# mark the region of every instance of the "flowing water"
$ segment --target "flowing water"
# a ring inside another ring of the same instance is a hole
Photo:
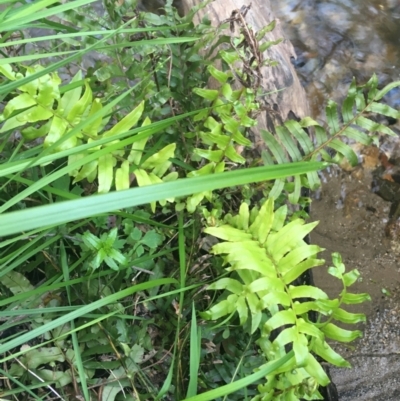
[[[353,306],[352,311],[365,312],[369,320],[361,328],[365,331],[364,338],[356,343],[354,347],[342,347],[337,350],[352,363],[353,369],[332,369],[332,377],[338,388],[340,401],[400,401],[400,225],[397,219],[389,220],[390,202],[383,200],[371,191],[372,173],[380,164],[382,152],[397,161],[400,147],[398,138],[391,139],[383,138],[379,149],[372,147],[360,150],[361,165],[354,169],[339,170],[333,169],[324,173],[325,184],[312,203],[312,218],[321,221],[312,236],[312,242],[326,248],[324,255],[329,262],[331,252],[340,251],[348,269],[357,268],[362,276],[353,289],[359,292],[368,292],[372,298],[372,303]],[[298,56],[294,63],[305,87],[310,101],[312,116],[320,122],[324,123],[324,106],[329,98],[339,102],[344,98],[351,80],[355,77],[358,83],[365,83],[375,72],[381,86],[400,79],[400,1],[346,0],[327,1],[307,0],[281,0],[274,3],[275,13],[283,25],[286,36],[294,45]],[[334,298],[342,288],[327,274],[326,267],[315,271],[315,281]],[[392,90],[385,100],[393,107],[400,108],[400,90]],[[400,132],[400,124],[396,121],[387,121],[395,132]]]

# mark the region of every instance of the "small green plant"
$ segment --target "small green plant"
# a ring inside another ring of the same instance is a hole
[[[224,264],[228,264],[229,277],[219,279],[209,286],[208,290],[224,290],[225,296],[200,316],[208,320],[217,320],[228,315],[223,324],[227,324],[237,313],[240,325],[251,334],[259,333],[256,342],[268,362],[279,360],[287,354],[289,348],[294,350],[294,356],[276,372],[266,377],[267,382],[258,386],[260,393],[254,400],[297,400],[306,396],[319,397],[318,386],[325,386],[331,382],[315,356],[341,367],[350,367],[348,363],[329,346],[326,340],[331,339],[341,342],[350,342],[361,336],[361,330],[352,331],[341,329],[332,322],[336,321],[348,324],[354,324],[365,321],[365,315],[346,312],[341,306],[345,304],[361,303],[371,298],[366,294],[350,294],[347,289],[359,278],[359,273],[356,269],[346,273],[339,254],[333,254],[333,266],[327,272],[343,282],[343,289],[338,299],[330,300],[325,292],[311,285],[295,284],[306,271],[325,263],[316,256],[322,249],[317,246],[307,244],[304,240],[317,223],[304,224],[303,219],[296,219],[286,224],[287,206],[282,206],[274,212],[274,204],[271,198],[258,210],[254,207],[251,211],[246,203],[242,204],[238,215],[228,215],[218,226],[205,228],[205,232],[224,241],[213,246],[212,253],[223,256]],[[313,322],[308,316],[314,311],[321,317],[327,317]],[[279,333],[272,339],[272,333]]]

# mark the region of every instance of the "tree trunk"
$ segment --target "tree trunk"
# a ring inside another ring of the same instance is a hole
[[[273,45],[265,52],[264,57],[278,62],[278,66],[272,67],[266,66],[262,68],[262,80],[261,87],[265,95],[262,101],[267,108],[274,110],[274,114],[267,111],[262,113],[258,119],[258,129],[266,129],[274,132],[273,124],[281,124],[289,117],[303,118],[310,113],[305,92],[298,78],[290,59],[296,57],[293,46],[287,39],[277,45]],[[214,26],[231,16],[232,11],[239,10],[243,5],[250,6],[250,0],[216,0],[196,14],[197,21],[201,20],[206,13]],[[270,23],[274,18],[271,7],[270,0],[252,0],[251,8],[245,17],[246,21],[256,32]],[[284,37],[279,21],[277,21],[276,27],[266,38],[273,41]],[[183,6],[185,14],[192,7],[199,3],[199,0],[183,0]]]

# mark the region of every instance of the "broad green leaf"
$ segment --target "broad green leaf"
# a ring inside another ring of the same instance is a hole
[[[236,305],[236,310],[239,316],[240,325],[242,325],[243,326],[246,322],[248,318],[248,308],[246,302],[246,298],[242,296],[238,297]],[[256,330],[252,331],[253,332]]]
[[[273,292],[269,292],[267,295],[263,296],[261,300],[261,304],[263,309],[268,308],[268,310],[271,305],[278,305],[287,306],[291,305],[292,301],[288,294],[286,293],[287,292],[274,290]]]
[[[227,146],[224,153],[225,153],[225,156],[233,162],[242,164],[246,162],[246,159],[239,155],[233,145],[231,144]]]
[[[133,164],[137,166],[139,165],[142,157],[144,148],[149,138],[147,137],[144,138],[133,143],[132,146],[131,151],[128,157],[128,161]],[[150,119],[147,116],[142,125],[142,127],[149,125],[151,123]]]
[[[343,367],[351,367],[350,363],[348,362],[341,356],[332,349],[326,341],[317,338],[313,343],[312,351],[313,351],[322,358],[326,361],[336,366]]]
[[[268,195],[269,199],[276,200],[281,194],[284,188],[285,182],[285,180],[280,179],[276,179],[278,180],[275,180],[274,184],[269,194]]]
[[[373,102],[368,105],[367,110],[368,111],[379,114],[398,119],[400,118],[400,112],[386,104],[382,103]]]
[[[78,102],[81,97],[82,90],[82,86],[78,86],[78,87],[66,92],[61,98],[58,108],[58,112],[65,117],[68,116],[71,110]],[[71,84],[82,80],[82,72],[79,70],[75,75],[70,82]]]
[[[339,279],[342,279],[343,275],[342,274],[337,267],[330,266],[328,269],[328,273],[333,276]]]
[[[273,217],[272,229],[275,231],[279,231],[284,226],[286,219],[288,211],[288,209],[287,205],[283,205],[276,210]]]
[[[186,201],[188,213],[194,213],[197,207],[202,201],[205,198],[206,192],[202,192],[194,194],[192,196],[188,197],[187,201]]]
[[[224,300],[213,306],[207,311],[205,312],[200,312],[200,316],[205,319],[208,320],[215,320],[219,319],[219,318],[230,314],[235,311],[235,307],[236,299],[231,298],[228,302],[228,299]]]
[[[321,327],[321,331],[323,331],[326,336],[334,340],[346,343],[351,342],[360,337],[362,337],[362,333],[360,330],[356,330],[352,331],[343,329],[331,323],[329,323]]]
[[[311,126],[319,126],[319,123],[315,121],[315,120],[310,117],[303,117],[299,122],[300,126],[304,128],[307,128]]]
[[[301,177],[298,175],[297,174],[294,178],[294,188],[293,192],[290,193],[288,197],[290,203],[296,205],[299,203],[299,199],[301,195],[302,184],[301,183]]]
[[[0,133],[6,132],[15,128],[25,125],[28,119],[28,115],[30,114],[30,109],[28,109],[21,112],[17,115],[6,120],[0,130]]]
[[[389,135],[390,136],[396,136],[396,134],[388,127],[382,124],[373,121],[363,116],[361,116],[357,118],[356,122],[359,126],[363,128],[369,132],[378,132]]]
[[[391,90],[400,86],[400,81],[394,81],[396,82],[391,82],[391,83],[387,85],[382,89],[377,92],[374,97],[374,100],[378,100],[377,101],[381,99]]]
[[[308,323],[304,320],[305,319],[299,318],[297,324],[297,328],[299,332],[316,338],[317,339],[323,340],[324,338],[323,334],[314,324]]]
[[[263,204],[257,216],[254,221],[249,228],[249,232],[263,245],[264,245],[267,239],[273,224],[274,216],[273,210],[274,206],[274,201],[270,198]]]
[[[378,86],[378,78],[375,72],[364,86],[365,88],[369,89],[368,92],[368,101],[370,102],[378,92],[377,88]]]
[[[193,93],[207,100],[213,101],[217,99],[219,95],[219,93],[217,90],[205,89],[197,88],[192,89]]]
[[[49,74],[44,76],[39,79],[40,82],[39,91],[36,98],[38,104],[44,107],[51,109],[56,99],[57,103],[60,99],[60,94],[59,87],[62,82],[57,73],[52,73],[54,74]]]
[[[303,245],[293,250],[286,255],[279,261],[278,266],[279,271],[284,274],[293,268],[294,268],[300,263],[306,259],[317,255],[318,253],[323,251],[324,249],[316,245]]]
[[[321,187],[321,181],[319,177],[317,172],[311,172],[306,174],[308,181],[308,185],[311,190],[314,191]]]
[[[22,109],[27,108],[33,106],[37,104],[37,102],[30,94],[26,93],[22,93],[8,101],[4,109],[3,114],[4,118],[8,118],[13,112],[13,111]]]
[[[232,139],[239,145],[247,146],[251,146],[252,144],[252,142],[243,136],[243,134],[238,130],[237,130],[232,133]],[[243,123],[242,124],[243,126]]]
[[[44,136],[48,133],[49,130],[51,125],[51,121],[49,121],[45,124],[44,124],[38,128],[36,128],[32,126],[30,126],[21,130],[22,135],[26,141],[31,141],[37,138]]]
[[[303,158],[302,157],[297,145],[293,139],[293,138],[288,129],[284,126],[277,126],[276,129],[277,136],[279,137],[280,141],[284,147],[284,148],[288,153],[292,161],[299,161]]]
[[[298,333],[296,331],[295,335],[296,334],[293,341],[293,348],[295,356],[296,362],[299,367],[303,367],[307,364],[308,360],[309,351],[308,350],[308,342],[306,337],[304,334]]]
[[[331,316],[330,315],[332,314],[333,310],[337,309],[340,305],[340,303],[339,299],[335,299],[331,300],[330,299],[326,300],[317,300],[315,301],[318,306],[318,310],[323,314]]]
[[[142,101],[139,105],[114,126],[103,134],[103,137],[110,137],[123,132],[129,131],[133,126],[137,124],[143,113],[144,107],[144,102]]]
[[[270,32],[275,29],[276,24],[276,20],[273,20],[266,26],[260,30],[256,33],[256,37],[257,41],[260,41],[265,37],[266,33]]]
[[[287,309],[289,310],[280,311],[278,312],[269,319],[265,324],[266,328],[267,326],[270,332],[271,331],[279,327],[289,324],[294,324],[296,320],[296,317],[294,313],[291,309]]]
[[[259,327],[262,318],[262,314],[260,309],[259,308],[259,299],[256,295],[251,293],[247,293],[246,298],[246,300],[251,312],[251,334],[253,334]]]
[[[341,253],[335,252],[331,254],[332,258],[332,261],[335,267],[337,267],[339,271],[341,274],[345,273],[345,266],[342,261],[342,258],[340,254]]]
[[[214,117],[210,116],[208,116],[204,123],[204,126],[209,129],[212,133],[216,135],[220,135],[222,133],[222,129],[223,125],[222,123],[216,121]]]
[[[115,249],[110,249],[108,252],[108,256],[117,262],[122,265],[126,263],[127,261],[127,259],[122,253]]]
[[[357,93],[357,89],[355,79],[353,78],[352,82],[348,90],[347,96],[343,102],[342,108],[342,112],[343,120],[345,124],[349,123],[353,118],[353,107],[355,107],[355,98]]]
[[[349,138],[353,139],[358,142],[362,144],[367,146],[371,144],[373,140],[372,138],[363,132],[355,128],[349,127],[345,127],[347,128],[343,131],[343,135],[347,136]]]
[[[64,355],[59,348],[55,347],[42,347],[37,349],[33,349],[29,351],[21,358],[23,364],[31,369],[37,369],[39,366],[49,364],[56,362],[64,362],[65,360]]]
[[[91,139],[92,139],[98,136],[98,132],[103,124],[106,124],[107,120],[107,119],[103,120],[103,119],[100,115],[98,118],[93,121],[90,125],[86,126],[82,129],[82,132],[86,135]],[[97,98],[93,100],[88,116],[88,118],[89,118],[93,116],[97,113],[101,112],[103,106],[102,105],[101,100]]]
[[[310,258],[296,265],[296,268],[289,270],[285,275],[284,273],[283,279],[286,284],[290,284],[291,283],[303,274],[307,270],[317,266],[323,265],[325,264],[325,260],[321,259]]]
[[[367,317],[363,314],[357,313],[350,313],[340,308],[333,310],[333,312],[332,317],[337,320],[344,323],[349,324],[355,324],[361,322],[365,322]]]
[[[221,119],[224,125],[225,130],[229,131],[228,132],[233,134],[234,133],[239,130],[239,122],[235,119],[232,117],[228,115],[222,114],[221,117]]]
[[[267,256],[264,250],[254,241],[243,241],[241,242],[227,243],[227,242],[216,244],[218,245],[213,246],[212,251],[217,254],[226,253],[225,261],[230,263],[232,267],[226,270],[246,269],[253,270],[267,276],[276,275],[273,264]]]
[[[249,168],[206,176],[180,179],[175,181],[142,188],[135,188],[127,190],[67,201],[44,206],[34,207],[19,211],[4,213],[11,205],[10,201],[2,205],[0,217],[0,236],[3,236],[40,227],[52,226],[98,214],[110,212],[120,209],[148,203],[160,199],[164,199],[170,196],[186,196],[201,190],[210,190],[232,186],[264,181],[284,177],[291,175],[293,170],[303,173],[324,168],[328,164],[317,162],[303,162],[284,165]],[[24,197],[30,195],[32,190],[38,190],[67,173],[73,168],[68,167],[68,172],[62,169],[36,182],[30,187],[28,192],[19,194]],[[74,168],[82,166],[79,162]],[[99,157],[94,153],[93,159]],[[87,162],[93,160],[89,158]]]
[[[45,139],[44,143],[44,147],[49,147],[55,143],[63,137],[66,132],[68,126],[68,122],[66,120],[56,116],[53,117],[49,132]],[[61,146],[56,149],[57,151],[61,150],[65,150],[75,146],[76,142],[76,137],[72,137],[67,143],[63,143]]]
[[[231,85],[228,83],[226,83],[221,86],[221,93],[228,101],[232,101],[233,100],[232,95],[233,91]]]
[[[239,295],[243,290],[243,285],[238,281],[234,279],[230,278],[223,278],[221,279],[220,279],[208,286],[208,290],[220,290],[225,289],[231,292]]]
[[[208,150],[196,148],[195,147],[194,152],[195,154],[201,157],[216,163],[220,162],[223,157],[224,153],[222,150]]]
[[[271,133],[267,131],[263,130],[261,130],[261,135],[265,142],[267,146],[267,148],[272,154],[275,158],[277,163],[281,164],[289,162],[289,160],[283,149],[281,145]]]
[[[187,177],[194,177],[204,175],[212,174],[215,172],[216,164],[212,162],[205,165],[199,169],[198,170],[194,170],[187,174]]]
[[[329,143],[329,147],[335,150],[340,154],[345,156],[352,166],[356,166],[358,163],[358,158],[352,148],[340,140],[338,139],[334,139]]]
[[[343,275],[343,281],[346,287],[348,287],[355,283],[360,276],[359,270],[355,269]]]
[[[311,311],[319,311],[318,304],[316,301],[308,301],[302,302],[296,301],[294,302],[293,303],[293,307],[292,307],[296,315],[299,316],[306,314]]]
[[[79,123],[87,110],[92,103],[93,98],[91,89],[87,81],[85,83],[85,91],[83,95],[73,106],[67,116],[67,120],[72,124],[75,125]]]
[[[326,108],[326,112],[327,122],[329,127],[329,131],[332,136],[336,134],[340,131],[340,125],[338,116],[337,103],[331,100],[329,100]]]
[[[219,54],[225,62],[229,65],[233,65],[235,61],[236,61],[240,60],[240,56],[238,55],[236,51],[229,51],[221,50],[219,53]]]
[[[212,132],[210,133],[201,133],[201,137],[205,144],[210,146],[217,145],[219,149],[223,149],[222,150],[226,148],[230,142],[230,138],[228,136],[224,135],[218,134]]]
[[[241,230],[247,231],[249,227],[249,218],[250,216],[249,211],[249,207],[247,203],[242,203],[239,209],[239,213],[237,223],[237,227]]]
[[[309,136],[306,132],[302,127],[301,124],[294,120],[289,120],[285,122],[286,129],[287,128],[290,132],[297,140],[304,154],[307,155],[313,151],[314,147],[311,141]]]
[[[130,187],[130,178],[129,167],[129,163],[126,159],[123,163],[122,161],[121,167],[116,170],[115,175],[115,186],[117,191],[127,189]]]
[[[328,296],[324,291],[317,287],[310,285],[306,285],[292,286],[293,285],[289,286],[289,292],[290,296],[294,299],[299,298],[303,298],[324,299],[328,299]]]
[[[90,249],[93,249],[98,250],[100,247],[101,246],[100,239],[90,232],[88,231],[86,231],[82,237],[81,237],[86,246]]]
[[[315,359],[311,353],[309,353],[307,357],[307,363],[304,368],[310,375],[311,376],[316,379],[319,385],[323,386],[327,386],[330,382],[330,380],[319,362]]]
[[[262,291],[273,291],[271,292],[280,291],[284,291],[284,288],[285,290],[284,284],[280,278],[276,277],[262,277],[254,281],[249,285],[247,287],[248,291],[254,293]]]
[[[304,244],[303,238],[313,230],[318,223],[319,222],[304,224],[304,221],[300,219],[296,219],[291,222],[285,226],[278,232],[274,235],[270,235],[267,239],[267,243],[266,241],[268,251],[272,254],[274,259],[279,262],[282,257],[292,250],[299,246]]]
[[[22,116],[20,115],[16,118],[22,121],[31,123],[41,121],[47,120],[53,116],[53,112],[40,105],[31,108],[25,113]]]
[[[346,293],[342,295],[342,302],[346,304],[358,304],[362,303],[366,301],[371,301],[371,298],[369,294],[365,293],[356,294],[348,293],[346,291]]]
[[[224,225],[217,227],[208,227],[204,229],[205,234],[209,234],[221,239],[232,242],[245,241],[250,241],[252,238],[251,234],[244,231],[240,229],[237,229],[228,225]]]
[[[26,277],[22,274],[18,272],[14,271],[10,271],[10,272],[2,276],[1,280],[3,285],[10,291],[15,295],[33,290],[34,288]]]
[[[316,125],[315,127],[314,125],[314,130],[316,142],[318,146],[322,146],[326,143],[328,139],[327,134],[324,128],[318,125]]]
[[[171,164],[169,161],[170,158],[174,157],[174,153],[176,148],[176,143],[171,143],[162,149],[158,152],[149,157],[146,161],[142,163],[141,167],[144,169],[153,169],[153,173],[159,177],[162,177]]]
[[[4,65],[0,65],[0,73],[8,79],[12,81],[14,81],[17,79],[16,76],[15,72],[13,70],[12,66],[9,64],[2,64]]]
[[[219,70],[213,66],[212,65],[208,65],[207,68],[208,71],[211,75],[213,77],[221,84],[225,84],[229,77],[229,75],[228,74],[223,72]]]
[[[70,175],[74,176],[75,174],[75,180],[74,178],[73,183],[79,182],[80,181],[86,178],[87,180],[93,173],[97,176],[98,159],[88,163],[83,166],[79,172],[70,172],[72,173]]]
[[[116,160],[111,154],[105,154],[99,158],[98,163],[98,193],[106,193],[110,191],[113,180],[113,170]]]
[[[292,326],[281,331],[274,341],[274,344],[278,344],[281,348],[288,344],[293,342],[295,339],[297,334],[295,326]]]

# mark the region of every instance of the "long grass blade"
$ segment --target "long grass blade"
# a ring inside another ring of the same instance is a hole
[[[324,162],[299,162],[273,166],[267,166],[233,171],[206,176],[200,176],[191,178],[181,179],[174,182],[170,182],[94,196],[11,212],[0,215],[0,236],[8,235],[41,227],[53,227],[60,224],[79,219],[124,208],[136,206],[174,197],[186,196],[195,193],[251,183],[272,180],[324,169],[328,164]]]

